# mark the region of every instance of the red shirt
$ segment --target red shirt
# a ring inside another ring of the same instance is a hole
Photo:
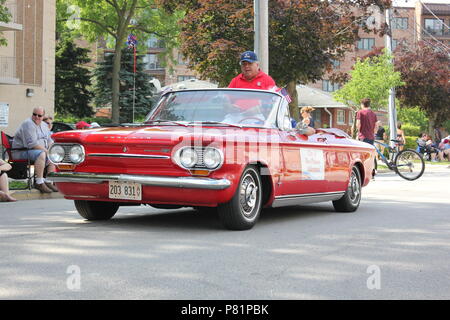
[[[275,81],[267,74],[260,70],[256,77],[249,81],[245,79],[242,73],[237,76],[233,78],[228,87],[229,88],[235,88],[254,89],[269,90],[276,86]]]
[[[358,138],[361,140],[365,139],[374,140],[374,131],[375,125],[377,121],[377,117],[375,113],[370,109],[363,109],[357,112],[357,118],[355,119],[359,120],[361,125],[360,130],[358,134]]]

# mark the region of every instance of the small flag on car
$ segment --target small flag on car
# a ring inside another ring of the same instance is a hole
[[[287,88],[282,88],[280,91],[281,94],[285,97],[289,104],[290,102],[291,104],[292,100],[287,90],[285,89]]]

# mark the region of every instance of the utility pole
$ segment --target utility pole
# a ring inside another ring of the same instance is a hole
[[[388,105],[389,117],[390,136],[390,140],[397,139],[397,123],[396,119],[397,119],[395,103],[395,88],[390,88],[389,93]],[[391,16],[391,9],[386,9],[386,22],[388,29],[386,35],[386,48],[388,53],[392,55],[392,39]],[[390,141],[390,146],[392,147],[396,146],[394,142]],[[390,63],[393,63],[392,59]]]
[[[260,69],[264,71],[265,73],[269,73],[269,59],[268,36],[268,0],[254,0],[254,50],[257,55],[259,59],[260,65]]]

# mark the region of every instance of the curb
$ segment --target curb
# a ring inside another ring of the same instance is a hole
[[[46,193],[42,193],[39,191],[35,189],[30,189],[32,190],[25,189],[27,190],[10,190],[10,195],[18,200],[29,200],[50,199],[61,199],[65,197],[60,193],[58,192]]]

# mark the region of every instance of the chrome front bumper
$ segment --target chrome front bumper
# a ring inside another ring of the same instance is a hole
[[[138,175],[118,174],[99,174],[95,173],[61,172],[53,172],[48,175],[48,179],[54,182],[86,183],[102,183],[110,181],[123,181],[139,183],[146,186],[170,187],[177,188],[199,189],[220,190],[228,188],[232,183],[227,179],[216,179],[196,177],[179,177],[157,176]]]

